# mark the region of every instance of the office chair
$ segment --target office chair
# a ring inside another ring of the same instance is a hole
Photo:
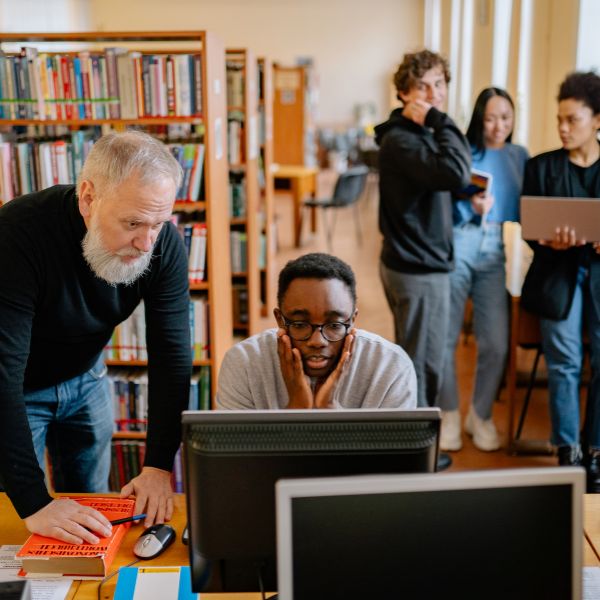
[[[334,210],[331,223],[327,215],[329,209],[336,209],[343,208],[352,205],[354,206],[354,218],[357,238],[359,245],[362,243],[362,234],[360,220],[359,208],[357,202],[363,193],[369,172],[369,168],[364,165],[360,165],[351,168],[340,174],[336,183],[332,198],[320,199],[312,199],[304,201],[304,206],[310,208],[322,208],[324,211],[323,215],[328,249],[331,253],[332,245],[332,238],[336,220],[336,211]]]

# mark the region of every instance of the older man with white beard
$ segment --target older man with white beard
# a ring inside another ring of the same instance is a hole
[[[44,451],[47,446],[53,465],[56,491],[102,492],[107,490],[113,420],[111,403],[102,352],[116,325],[128,317],[142,299],[146,310],[149,383],[149,417],[146,458],[142,472],[122,489],[121,496],[136,496],[136,513],[147,512],[146,525],[170,519],[172,512],[171,469],[180,438],[180,413],[187,404],[191,363],[189,334],[187,258],[180,236],[169,220],[182,174],[180,167],[164,145],[140,131],[106,135],[93,146],[76,186],[57,186],[19,198],[0,208],[0,477],[14,506],[30,531],[75,543],[96,543],[112,526],[99,512],[67,500],[52,500],[44,481]]]

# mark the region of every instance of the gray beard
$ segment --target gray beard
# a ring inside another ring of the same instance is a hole
[[[122,285],[131,285],[149,269],[152,257],[152,251],[145,253],[139,253],[139,257],[135,262],[127,263],[122,261],[121,256],[136,255],[134,251],[130,253],[123,251],[119,253],[108,252],[104,247],[100,233],[93,224],[86,233],[82,241],[83,256],[95,275],[113,286]]]

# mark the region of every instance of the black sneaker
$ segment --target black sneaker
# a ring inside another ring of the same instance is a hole
[[[437,472],[442,471],[448,468],[452,465],[452,460],[448,453],[443,452],[439,452],[437,460],[436,470]]]
[[[600,493],[600,449],[591,449],[588,455],[588,460],[586,461],[587,481],[587,493]]]
[[[583,456],[579,445],[575,446],[568,446],[558,446],[558,462],[560,466],[581,466],[582,464]],[[599,468],[600,466],[600,455],[599,457]]]

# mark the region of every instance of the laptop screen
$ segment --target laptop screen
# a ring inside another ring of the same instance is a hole
[[[584,475],[582,469],[546,468],[422,475],[362,477],[280,482],[277,490],[279,587],[281,600],[308,600],[314,598],[413,598],[558,599],[580,598],[583,536],[581,513]]]

